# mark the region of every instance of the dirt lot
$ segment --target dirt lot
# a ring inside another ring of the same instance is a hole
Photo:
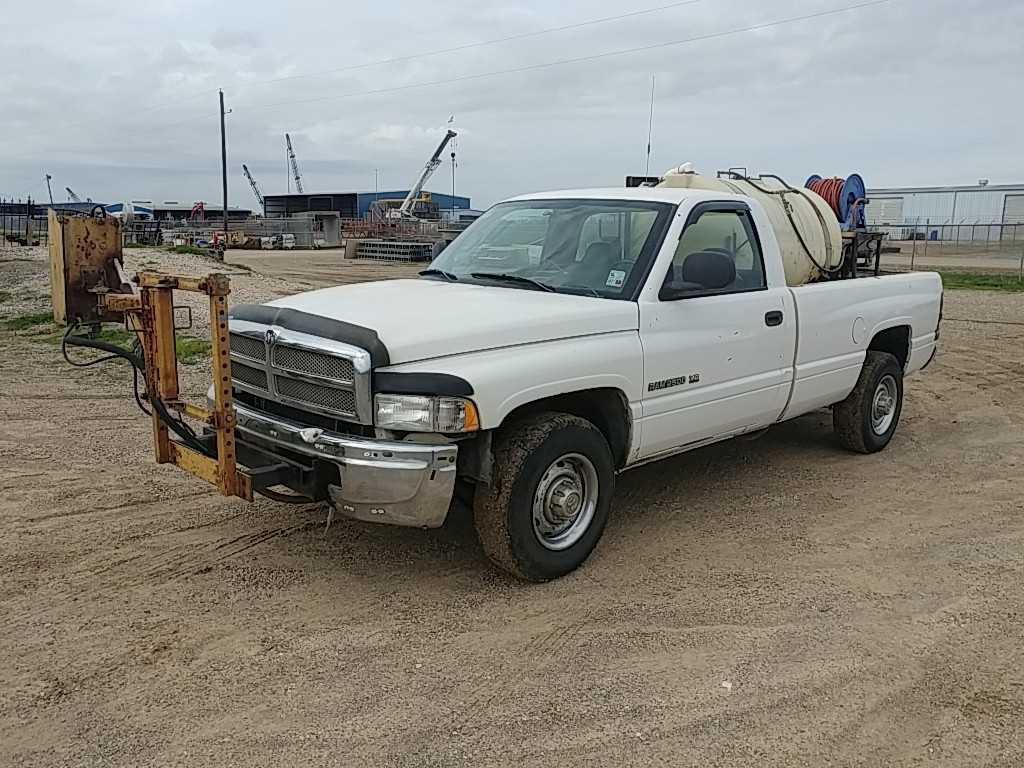
[[[757,441],[732,441],[621,476],[612,521],[591,562],[567,579],[537,587],[511,582],[488,568],[464,511],[439,531],[421,532],[338,521],[325,533],[325,509],[223,500],[196,479],[151,462],[148,423],[134,410],[123,368],[71,369],[42,329],[0,330],[0,603],[0,764],[29,766],[534,765],[864,765],[1018,766],[1024,761],[1024,491],[1024,295],[949,292],[940,359],[910,382],[902,426],[888,451],[864,458],[838,449],[825,411],[779,426]],[[44,306],[46,289],[43,254],[26,250],[0,254],[0,313],[7,319]],[[232,278],[242,298],[268,298],[288,290],[287,283],[243,272]],[[184,372],[193,389],[202,388],[203,367]]]
[[[227,253],[227,262],[256,270],[263,274],[281,278],[300,288],[309,288],[340,284],[364,280],[414,276],[426,264],[385,264],[360,261],[345,260],[341,250],[277,251],[232,250]],[[898,254],[884,254],[882,260],[884,270],[907,270],[913,265],[918,269],[958,270],[984,272],[1018,273],[1024,254],[1024,239],[1018,244],[1001,248],[973,247],[931,243],[926,253],[923,242],[892,241],[887,244],[901,248]]]
[[[396,262],[392,263],[345,259],[342,250],[279,251],[229,250],[224,260],[229,264],[251,269],[261,274],[275,277],[285,280],[297,290],[301,290],[371,280],[413,277],[427,265],[423,263]]]

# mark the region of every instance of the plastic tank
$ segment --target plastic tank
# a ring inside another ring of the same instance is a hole
[[[741,194],[758,200],[766,211],[781,251],[787,285],[795,286],[821,279],[827,270],[835,270],[842,262],[842,238],[836,214],[825,200],[811,190],[800,188],[791,188],[779,179],[762,176],[747,177],[736,174],[721,178],[707,177],[695,172],[686,164],[665,173],[659,187],[711,190]]]

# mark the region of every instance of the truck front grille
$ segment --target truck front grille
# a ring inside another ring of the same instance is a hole
[[[273,358],[274,366],[279,369],[349,383],[354,380],[354,368],[351,360],[332,356],[300,348],[278,345],[274,347]]]
[[[233,379],[261,390],[268,390],[267,374],[265,370],[241,363],[242,362],[232,361],[231,370]]]
[[[266,357],[266,347],[265,342],[261,339],[234,333],[230,333],[230,349],[233,354],[254,360],[261,361],[265,361]]]
[[[307,412],[364,424],[372,424],[372,394],[370,386],[370,353],[357,347],[280,328],[235,320],[231,326],[230,341],[232,364],[232,377],[235,387]]]
[[[266,397],[242,390],[235,390],[235,401],[245,406],[269,415],[278,416],[291,421],[306,425],[318,427],[336,433],[371,438],[375,436],[375,431],[373,425],[366,425],[336,417],[327,416],[271,400]]]
[[[287,399],[317,406],[340,414],[354,417],[356,413],[355,394],[350,390],[322,385],[296,379],[286,378],[278,374],[275,378],[275,384],[276,392],[282,397]]]

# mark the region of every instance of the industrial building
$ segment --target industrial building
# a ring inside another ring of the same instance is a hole
[[[0,216],[5,215],[9,216],[16,215],[24,216],[29,213],[33,216],[45,218],[47,210],[51,208],[57,211],[76,213],[89,213],[98,205],[103,205],[92,202],[58,202],[51,205],[48,201],[36,201],[26,202],[8,200],[0,202]]]
[[[269,218],[290,216],[298,213],[321,212],[337,212],[342,218],[351,219],[363,218],[368,215],[372,204],[378,200],[403,200],[410,190],[396,190],[373,192],[304,193],[264,196],[264,215]],[[440,193],[426,193],[441,211],[467,209],[471,209],[470,198]]]
[[[887,226],[920,227],[929,239],[987,240],[1024,239],[1024,223],[1024,184],[1009,184],[991,185],[984,180],[974,185],[934,187],[875,188],[866,190],[870,202],[865,210],[869,226],[883,227]]]
[[[155,221],[185,221],[191,219],[194,203],[182,203],[178,201],[167,201],[157,202],[146,200],[132,200],[131,203],[136,212],[148,210]],[[253,213],[251,209],[228,206],[228,220],[244,220],[250,217]],[[220,205],[204,203],[204,215],[206,219],[223,219],[223,207]],[[116,213],[123,209],[123,204],[114,204],[106,206],[108,213]]]

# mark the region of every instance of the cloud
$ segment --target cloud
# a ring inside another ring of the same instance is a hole
[[[211,45],[216,49],[222,51],[228,51],[240,49],[247,50],[262,49],[264,45],[262,36],[253,31],[232,26],[231,28],[219,27],[210,38]]]
[[[442,134],[448,115],[455,112],[460,133],[458,186],[479,205],[531,190],[594,184],[621,185],[624,175],[644,169],[651,75],[657,78],[652,168],[661,170],[689,159],[707,172],[733,165],[778,172],[799,182],[811,173],[862,173],[874,186],[967,182],[982,176],[1005,182],[1024,181],[1024,160],[1018,137],[1024,106],[1010,96],[1015,75],[1024,70],[1024,4],[1010,0],[904,0],[736,35],[671,43],[836,7],[852,0],[711,0],[601,24],[431,56],[414,55],[625,12],[621,3],[604,0],[551,4],[534,0],[391,5],[253,4],[233,0],[135,4],[110,15],[108,3],[83,0],[41,26],[31,6],[6,8],[5,22],[20,35],[0,50],[0,67],[30,76],[0,78],[0,135],[9,151],[0,155],[0,195],[44,194],[43,174],[94,198],[215,199],[220,195],[218,87],[225,90],[232,204],[252,202],[239,165],[245,161],[268,194],[285,189],[283,132],[291,132],[308,188],[326,191],[369,188],[375,168],[390,187],[411,184]],[[646,46],[649,50],[483,77],[475,76]]]

